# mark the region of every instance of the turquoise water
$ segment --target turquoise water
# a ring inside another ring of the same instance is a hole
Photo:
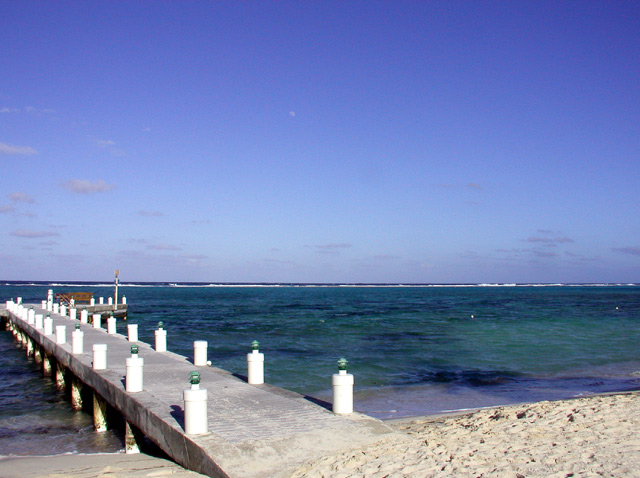
[[[331,400],[330,382],[338,357],[346,357],[356,382],[355,409],[382,418],[389,418],[526,401],[561,398],[596,393],[640,388],[640,286],[600,286],[338,287],[263,286],[247,287],[152,285],[121,285],[130,308],[128,321],[139,323],[140,339],[151,344],[157,321],[163,321],[168,332],[168,349],[191,357],[193,340],[207,340],[213,365],[241,375],[246,374],[246,355],[253,340],[258,340],[265,357],[265,381],[321,400]],[[88,290],[99,296],[113,295],[113,287],[97,284],[53,285],[12,285],[0,286],[1,299],[22,296],[25,302],[41,302],[50,287],[56,292]],[[120,321],[119,330],[125,331],[125,323]]]

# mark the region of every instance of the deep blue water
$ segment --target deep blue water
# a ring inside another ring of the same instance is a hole
[[[258,340],[265,355],[265,380],[270,383],[329,401],[331,379],[338,357],[346,357],[356,382],[355,409],[384,419],[450,410],[640,388],[640,285],[595,286],[405,287],[324,286],[236,287],[227,286],[138,284],[120,286],[120,295],[126,295],[129,306],[128,322],[138,322],[141,340],[151,343],[157,322],[162,320],[168,332],[168,349],[191,357],[193,340],[208,340],[212,365],[240,374],[246,374],[246,355],[253,340]],[[56,292],[86,290],[105,297],[113,294],[113,286],[101,284],[9,284],[0,286],[0,300],[21,296],[24,302],[41,302],[50,287]],[[13,347],[7,338],[0,341],[1,350]],[[31,415],[42,397],[35,397],[36,406],[25,404]],[[8,373],[0,362],[0,382]],[[0,392],[0,410],[5,410],[4,395]],[[124,333],[125,321],[118,325]]]

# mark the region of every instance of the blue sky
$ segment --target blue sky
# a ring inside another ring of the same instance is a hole
[[[7,1],[0,3],[0,185],[0,278],[7,280],[105,280],[118,268],[122,281],[301,282],[640,282],[640,2],[598,2],[462,2],[448,1],[162,2],[57,2]]]

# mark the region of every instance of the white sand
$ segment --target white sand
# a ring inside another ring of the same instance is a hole
[[[404,433],[368,447],[321,459],[299,469],[293,476],[297,478],[304,477],[346,478],[351,477],[441,477],[446,476],[469,477],[598,477],[602,476],[625,477],[640,477],[640,393],[629,393],[495,408],[477,411],[469,415],[418,419],[397,423],[393,426]]]

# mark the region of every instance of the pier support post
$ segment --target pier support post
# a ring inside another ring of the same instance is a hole
[[[55,377],[56,387],[59,391],[64,391],[66,387],[65,378],[64,366],[59,363],[57,363],[56,368],[56,373]]]
[[[43,359],[42,363],[43,367],[43,375],[46,377],[50,377],[52,374],[52,360],[51,356],[47,355],[46,352],[43,352]]]
[[[33,341],[29,338],[27,338],[26,341],[26,348],[27,356],[32,356],[34,353],[34,345]]]
[[[206,366],[207,362],[208,342],[206,341],[199,340],[194,342],[194,366]]]
[[[106,401],[95,392],[93,394],[93,413],[94,427],[96,432],[102,432],[107,431],[107,405]]]
[[[259,385],[264,384],[264,354],[259,352],[259,341],[252,341],[252,352],[247,355],[248,379],[248,383],[251,385]]]
[[[40,365],[42,361],[42,352],[40,347],[36,345],[34,348],[34,362],[38,365]]]
[[[335,414],[349,414],[353,412],[353,390],[354,380],[353,375],[347,373],[346,367],[348,363],[346,359],[342,358],[338,360],[338,365],[339,373],[332,376],[333,396],[333,405],[332,409]]]
[[[83,384],[80,380],[74,377],[71,383],[71,405],[74,410],[81,410],[83,405],[82,396],[82,388]]]
[[[139,441],[141,441],[141,433],[132,425],[127,421],[125,421],[125,450],[126,454],[136,454],[140,453],[139,445]]]

